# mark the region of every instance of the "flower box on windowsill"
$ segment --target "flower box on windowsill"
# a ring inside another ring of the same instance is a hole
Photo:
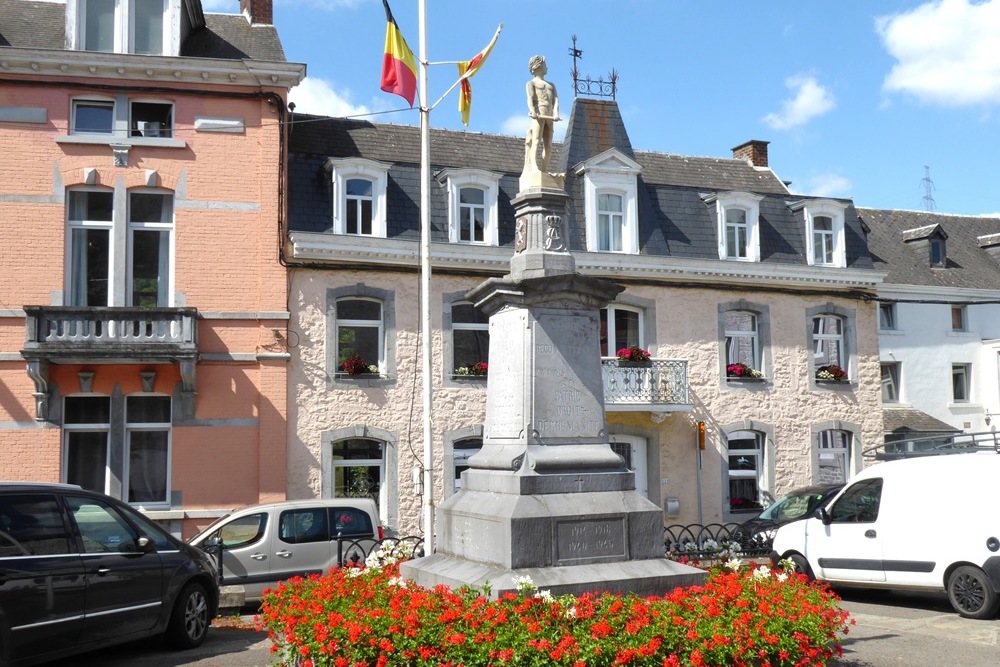
[[[335,375],[336,379],[341,380],[374,380],[383,379],[386,377],[380,373],[364,373],[352,374],[344,372],[337,372]]]
[[[487,374],[460,374],[454,373],[450,376],[452,380],[463,382],[472,381],[486,381],[488,376]]]
[[[726,377],[727,382],[740,384],[745,383],[763,383],[767,381],[767,378],[763,376],[754,377],[750,376],[733,376],[731,375]]]
[[[827,385],[851,385],[852,381],[848,378],[837,380],[831,379],[815,378],[815,382],[818,384]]]

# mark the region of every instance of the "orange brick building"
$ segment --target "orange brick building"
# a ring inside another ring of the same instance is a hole
[[[0,479],[75,483],[123,498],[185,537],[227,508],[286,496],[287,277],[277,257],[283,211],[286,92],[304,77],[306,66],[287,62],[272,22],[271,0],[242,0],[242,15],[204,14],[199,1],[67,0],[66,4],[0,0],[0,435]]]

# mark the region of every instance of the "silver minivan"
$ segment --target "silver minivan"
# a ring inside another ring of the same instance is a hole
[[[248,506],[221,518],[189,540],[190,544],[217,556],[220,546],[223,555],[222,586],[241,586],[247,603],[259,601],[265,589],[291,577],[325,572],[356,554],[363,559],[376,541],[383,539],[384,535],[375,501],[363,497],[288,501]]]

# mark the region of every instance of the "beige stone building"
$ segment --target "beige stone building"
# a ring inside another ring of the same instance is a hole
[[[751,141],[736,148],[731,159],[704,158],[632,150],[616,102],[577,98],[564,142],[555,147],[554,171],[566,173],[569,238],[580,272],[612,278],[626,289],[602,314],[601,350],[608,424],[614,448],[636,474],[638,488],[666,511],[669,523],[733,521],[749,515],[769,497],[807,483],[848,479],[863,466],[861,450],[882,440],[876,305],[870,301],[883,274],[874,269],[852,201],[794,195],[767,166],[767,142]],[[387,525],[401,535],[420,532],[421,490],[415,482],[423,451],[422,430],[419,245],[419,141],[417,128],[339,119],[295,116],[290,139],[288,236],[284,256],[290,270],[290,325],[288,497],[374,494]],[[489,348],[487,321],[464,294],[484,279],[506,273],[514,243],[514,200],[525,157],[522,138],[435,130],[432,134],[432,289],[434,498],[437,503],[458,489],[465,460],[481,446],[487,379],[475,365],[505,352]],[[651,352],[648,363],[619,361],[617,350],[633,345]]]

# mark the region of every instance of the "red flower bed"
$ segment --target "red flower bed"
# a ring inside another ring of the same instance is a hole
[[[491,600],[479,590],[424,589],[400,578],[397,564],[383,568],[334,570],[327,575],[293,579],[266,594],[258,619],[274,643],[271,650],[287,663],[307,667],[499,667],[503,665],[654,666],[801,667],[823,665],[841,652],[839,640],[850,624],[849,615],[838,607],[838,598],[824,586],[808,583],[803,576],[769,571],[767,567],[713,571],[703,586],[675,590],[662,597],[644,598],[630,595],[592,594],[556,597],[530,589]]]

